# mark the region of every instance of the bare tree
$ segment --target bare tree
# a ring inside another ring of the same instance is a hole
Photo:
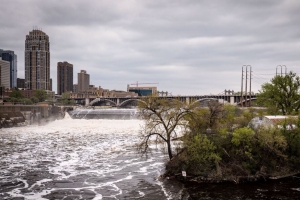
[[[142,118],[145,122],[143,129],[141,133],[141,141],[139,145],[139,149],[142,153],[146,153],[149,149],[150,140],[154,138],[155,144],[166,144],[169,157],[169,159],[173,159],[172,145],[171,141],[178,138],[177,131],[176,133],[177,128],[186,126],[185,116],[191,113],[192,109],[197,105],[193,104],[188,104],[181,102],[177,99],[169,99],[161,98],[154,96],[150,96],[142,99],[142,100],[138,105],[139,111]]]
[[[189,121],[188,127],[190,131],[191,135],[189,136],[194,137],[196,133],[197,134],[201,133],[202,134],[206,133],[209,130],[215,132],[222,120],[224,120],[226,116],[226,111],[223,104],[221,104],[215,100],[209,100],[204,103],[205,107],[200,107],[194,110],[193,109],[193,114],[192,116],[188,118],[188,123]]]
[[[223,115],[224,110],[224,106],[218,102],[212,100],[207,103],[207,104],[209,111],[208,119],[208,123],[210,128],[215,128],[215,127],[220,119]]]

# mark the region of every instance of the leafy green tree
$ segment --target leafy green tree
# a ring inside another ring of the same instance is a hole
[[[40,102],[41,102],[45,101],[48,97],[48,96],[45,90],[35,90],[33,96],[37,98],[39,101]]]
[[[241,113],[242,111],[236,106],[232,106],[234,105],[226,104],[228,105],[224,105],[224,110],[222,116],[220,120],[221,124],[221,129],[225,129],[229,131],[232,131],[237,122],[237,118]]]
[[[139,145],[139,149],[143,154],[150,150],[149,146],[153,138],[156,144],[161,144],[166,145],[170,161],[173,157],[173,153],[174,149],[172,147],[172,140],[177,139],[179,136],[177,132],[180,127],[183,128],[187,125],[185,118],[188,114],[191,114],[192,110],[196,105],[183,103],[176,99],[171,100],[167,99],[163,99],[155,96],[148,96],[143,98],[141,102],[138,103],[139,112],[142,118],[145,122],[143,129],[141,133],[141,141]]]
[[[21,99],[21,101],[26,105],[32,105],[33,103],[30,99],[26,98]]]
[[[63,105],[69,105],[69,95],[67,93],[63,93],[62,96],[62,97],[61,101]]]
[[[68,93],[64,93],[62,94],[61,103],[64,105],[75,105],[75,100],[74,99],[70,99],[70,95]]]
[[[10,100],[11,102],[16,103],[20,100],[19,99],[14,97],[11,97]]]
[[[206,131],[209,127],[209,120],[208,116],[210,115],[209,112],[209,110],[205,108],[197,108],[193,110],[193,115],[189,115],[185,118],[188,122],[188,126],[189,134],[188,134],[191,138],[195,136],[200,133],[205,133]]]
[[[276,75],[271,81],[271,83],[267,83],[263,84],[257,100],[262,106],[268,107],[271,114],[275,114],[279,111],[284,115],[289,115],[294,113],[298,113],[300,106],[300,100],[299,102],[300,96],[299,92],[300,86],[300,78],[295,73],[291,72],[284,76]]]
[[[75,100],[73,99],[72,98],[69,102],[70,105],[75,105]]]
[[[237,147],[239,148],[238,151],[240,154],[244,154],[250,158],[252,158],[252,153],[251,155],[253,144],[252,146],[252,142],[254,138],[255,133],[252,129],[245,127],[237,129],[233,132],[233,133],[231,142]]]
[[[262,147],[265,153],[265,155],[274,154],[277,156],[285,157],[284,155],[284,151],[286,150],[288,146],[287,141],[283,134],[281,133],[280,129],[276,128],[272,128],[264,129],[266,128],[262,128],[260,129],[259,129],[256,135],[257,142],[260,147]]]
[[[39,101],[40,100],[36,97],[34,96],[29,99],[33,102],[31,103],[38,103]]]
[[[9,98],[13,98],[20,99],[24,98],[24,95],[19,91],[21,90],[19,90],[15,89],[17,90],[13,90],[9,96],[11,97]]]
[[[299,114],[298,118],[289,118],[285,120],[280,124],[282,128],[280,129],[281,133],[285,136],[288,146],[287,150],[289,154],[295,157],[299,158],[300,156],[300,116]],[[300,164],[300,161],[297,162]]]
[[[191,139],[187,141],[186,140],[187,150],[187,154],[188,156],[186,160],[187,164],[187,169],[194,174],[197,174],[206,173],[211,170],[215,168],[215,167],[221,159],[217,152],[217,148],[214,143],[207,138],[207,136],[203,136],[200,134],[198,134]]]

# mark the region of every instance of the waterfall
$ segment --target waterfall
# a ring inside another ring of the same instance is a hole
[[[138,113],[137,109],[84,109],[80,108],[82,109],[76,109],[68,112],[69,115],[67,115],[73,119],[119,119],[124,120],[133,119],[137,119],[138,117]]]

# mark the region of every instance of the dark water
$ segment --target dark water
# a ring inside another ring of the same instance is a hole
[[[238,184],[239,185],[229,183],[217,184],[207,184],[209,183],[201,184],[188,184],[186,187],[187,191],[190,195],[189,199],[194,199],[221,200],[225,199],[240,200],[256,200],[263,199],[286,200],[293,200],[300,199],[300,177],[293,177],[289,178],[280,180],[275,180],[264,182],[257,182]]]
[[[72,119],[67,117],[66,119],[53,122],[45,126],[36,126],[18,127],[0,130],[0,199],[79,199],[153,199],[157,200],[162,199],[291,199],[300,199],[300,179],[296,177],[278,181],[253,183],[236,185],[232,184],[201,184],[193,185],[189,184],[185,187],[180,183],[174,180],[159,180],[159,176],[164,173],[164,163],[169,159],[158,149],[154,150],[148,157],[141,157],[136,151],[135,146],[139,140],[139,131],[143,121],[137,120],[86,120]]]

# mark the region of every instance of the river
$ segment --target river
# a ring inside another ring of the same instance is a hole
[[[277,181],[236,185],[230,184],[215,184],[187,185],[187,187],[174,180],[159,180],[159,176],[164,173],[164,164],[169,158],[159,149],[155,149],[146,158],[137,153],[135,146],[139,140],[139,131],[143,122],[135,119],[131,120],[92,119],[88,120],[82,119],[71,119],[67,114],[65,119],[52,122],[43,126],[31,125],[31,126],[0,129],[0,199],[13,199],[17,200],[26,199],[30,200],[43,199],[63,199],[67,200],[80,199],[153,199],[157,200],[164,199],[300,199],[300,177]]]

